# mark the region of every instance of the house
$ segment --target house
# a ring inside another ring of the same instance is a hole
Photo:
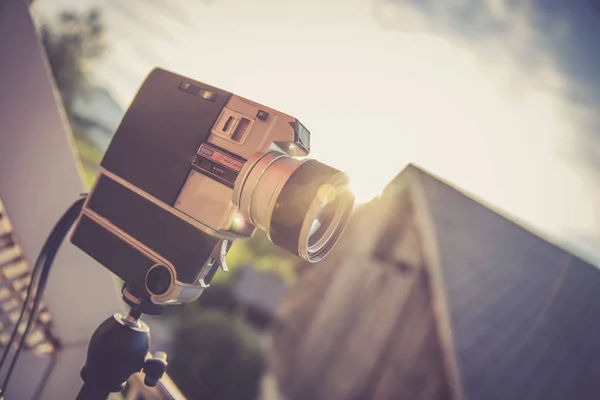
[[[277,309],[287,294],[287,286],[281,277],[273,273],[261,271],[251,267],[246,267],[238,271],[233,291],[237,304],[238,311],[256,328],[263,329],[273,323],[276,317]]]
[[[305,271],[280,308],[280,325],[274,335],[273,370],[287,400],[314,399],[342,400],[351,399],[594,399],[600,397],[600,337],[594,327],[600,325],[600,272],[593,266],[525,229],[418,167],[408,166],[386,189],[381,197],[357,210],[340,242],[327,259]]]

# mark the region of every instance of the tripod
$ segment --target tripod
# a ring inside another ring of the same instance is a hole
[[[132,307],[127,317],[117,313],[103,321],[92,335],[88,348],[86,363],[81,371],[81,377],[84,381],[76,400],[106,400],[111,393],[123,391],[124,383],[132,375],[142,370],[145,375],[144,384],[154,388],[162,376],[166,368],[166,354],[161,352],[155,353],[154,357],[148,358],[150,335],[149,326],[140,320],[142,306],[129,303]]]

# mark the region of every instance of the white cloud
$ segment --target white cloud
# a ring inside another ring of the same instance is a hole
[[[436,111],[435,123],[446,126],[449,134],[477,149],[477,155],[467,155],[454,147],[452,141],[440,141],[443,153],[430,152],[425,163],[433,166],[437,173],[447,177],[560,241],[572,244],[600,260],[600,254],[589,244],[600,241],[600,189],[598,168],[584,161],[580,146],[582,142],[595,146],[589,134],[590,120],[597,121],[595,111],[572,102],[567,95],[575,83],[559,69],[552,42],[563,38],[567,30],[564,21],[556,21],[542,32],[534,26],[535,12],[531,1],[518,3],[501,0],[471,1],[437,1],[419,4],[375,0],[375,14],[384,27],[413,35],[427,35],[448,39],[453,55],[446,61],[455,65],[462,60],[464,64],[447,73],[439,73],[445,81],[436,83],[436,88],[446,94],[458,96],[465,107],[460,110],[452,109],[453,117],[447,120]],[[446,151],[454,151],[463,158],[453,165],[444,160]],[[466,20],[461,12],[466,6],[475,9]],[[434,107],[438,110],[451,102],[447,98]],[[440,62],[439,68],[448,69],[448,65]]]

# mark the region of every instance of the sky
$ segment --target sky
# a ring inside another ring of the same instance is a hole
[[[186,0],[175,1],[157,0],[36,0],[35,9],[42,15],[51,15],[58,10],[101,5],[107,26],[109,52],[91,71],[99,84],[106,87],[125,108],[148,72],[156,65],[224,89],[296,116],[311,132],[312,157],[348,172],[358,201],[366,201],[379,194],[387,183],[408,163],[415,163],[470,193],[529,228],[600,265],[600,136],[597,113],[600,103],[600,45],[600,11],[593,1],[535,0]]]

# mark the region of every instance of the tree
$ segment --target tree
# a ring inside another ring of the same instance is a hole
[[[46,51],[49,63],[68,115],[72,112],[74,99],[79,95],[85,95],[90,62],[98,60],[104,55],[106,48],[104,37],[104,29],[99,9],[94,8],[88,11],[81,13],[66,11],[61,13],[58,17],[56,23],[43,22],[40,31],[41,39]]]
[[[173,347],[167,371],[169,375],[188,399],[255,400],[260,390],[261,379],[266,367],[266,362],[256,333],[241,318],[215,310],[204,310],[199,308],[195,311],[190,311],[185,318],[179,318],[180,325],[175,330]]]
[[[106,50],[103,21],[99,9],[93,8],[88,11],[78,13],[67,11],[60,13],[54,21],[42,21],[40,29],[40,36],[45,49],[50,68],[54,77],[68,119],[85,175],[86,185],[90,187],[94,179],[103,154],[102,150],[97,148],[86,136],[86,130],[99,126],[94,120],[83,118],[77,114],[74,108],[75,101],[78,97],[85,98],[92,87],[88,80],[91,64],[101,58]]]
[[[262,271],[274,273],[281,276],[283,280],[291,285],[296,279],[296,268],[304,262],[300,258],[273,244],[262,230],[258,230],[251,238],[245,239],[238,239],[233,245],[227,256],[227,262],[231,273],[227,274],[217,274],[215,277],[215,283],[227,283],[235,277],[235,272],[239,269],[245,267],[251,267]]]

